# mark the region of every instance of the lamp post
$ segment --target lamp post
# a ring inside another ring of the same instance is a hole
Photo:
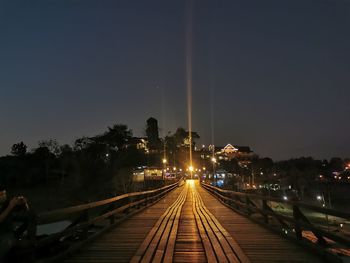
[[[213,156],[211,159],[213,167],[213,174],[214,178],[215,186],[217,185],[217,179],[215,173],[215,166],[217,161],[215,157]]]
[[[166,169],[167,159],[165,158],[162,159],[163,167],[163,171],[166,172]]]
[[[191,179],[193,179],[192,172],[193,174],[194,169],[192,165],[190,165],[188,169],[190,172]]]

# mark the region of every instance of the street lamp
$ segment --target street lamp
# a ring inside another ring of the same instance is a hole
[[[166,166],[167,160],[168,159],[164,158],[162,160],[164,172],[166,172]]]
[[[211,159],[213,167],[213,174],[215,185],[216,187],[217,183],[217,179],[215,173],[215,165],[217,161],[215,157],[213,156]]]
[[[194,167],[192,166],[193,165],[189,166],[188,170],[190,171],[191,179],[193,179],[192,176],[192,172],[194,171]]]

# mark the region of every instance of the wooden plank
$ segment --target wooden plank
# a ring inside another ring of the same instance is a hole
[[[272,232],[253,222],[247,218],[235,212],[231,209],[225,206],[208,192],[202,188],[198,188],[198,191],[202,198],[207,208],[215,217],[218,221],[234,239],[241,249],[251,262],[269,262],[273,261],[277,262],[322,262],[322,260],[318,257],[294,243]]]
[[[150,262],[152,261],[157,262],[161,262],[166,249],[166,247],[170,234],[172,231],[173,224],[176,218],[179,210],[181,211],[182,206],[185,201],[187,192],[187,187],[186,186],[178,197],[176,201],[172,204],[160,218],[142,243],[135,255],[131,260],[131,262]]]
[[[195,213],[199,216],[197,218],[200,220],[203,225],[204,228],[207,235],[212,246],[212,248],[216,256],[218,262],[220,262],[224,263],[228,262],[227,258],[223,249],[213,230],[206,219],[203,216],[199,208],[198,207],[198,198],[195,192],[193,193],[195,202],[194,209]]]
[[[219,236],[218,238],[223,241],[221,243],[224,249],[225,253],[228,258],[230,262],[237,262],[237,261],[246,263],[250,262],[250,261],[246,255],[245,255],[240,247],[237,243],[233,238],[219,222],[216,218],[207,208],[204,204],[202,199],[198,193],[197,192],[198,199],[200,204],[201,204],[200,208],[203,214],[207,219],[210,223],[211,226],[216,229],[215,233],[220,233],[224,238],[225,239],[221,239]]]
[[[204,248],[200,234],[196,222],[195,216],[193,210],[193,201],[192,192],[188,190],[186,201],[182,208],[175,245],[174,253],[173,258],[173,262],[178,263],[200,262],[201,263],[207,262],[206,254]]]
[[[65,260],[65,262],[101,262],[113,262],[129,262],[150,231],[162,215],[177,199],[182,190],[181,188],[178,188],[153,205],[147,208],[118,225],[102,236],[98,238],[93,242],[83,247],[75,254]]]

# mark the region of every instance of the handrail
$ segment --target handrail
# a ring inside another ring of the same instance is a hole
[[[338,217],[341,217],[346,219],[350,219],[350,212],[334,210],[329,208],[321,207],[309,204],[303,202],[299,202],[281,199],[279,198],[262,195],[252,194],[223,189],[207,184],[205,184],[206,187],[210,187],[216,191],[227,194],[245,197],[261,199],[263,200],[277,202],[291,205],[292,206],[296,205],[300,207],[312,210],[322,213]]]
[[[59,258],[64,254],[79,247],[86,241],[99,235],[118,222],[124,219],[138,210],[130,211],[131,208],[150,205],[164,196],[168,193],[182,184],[182,178],[175,183],[156,189],[129,193],[107,199],[80,205],[73,206],[42,213],[35,216],[28,226],[28,239],[34,243],[36,249],[43,249],[49,247],[53,244],[59,244],[67,240],[69,245],[64,251],[60,251],[57,255],[50,255],[55,258]],[[72,223],[67,227],[59,232],[44,236],[37,236],[37,226],[41,224],[57,222],[68,218]],[[46,263],[46,257],[38,259]],[[72,240],[77,244],[71,247]],[[91,213],[89,211],[93,209],[99,209]],[[107,223],[101,222],[108,219]],[[50,258],[48,261],[51,262]]]
[[[251,217],[251,219],[278,231],[278,232],[300,241],[310,240],[305,236],[303,235],[303,231],[311,231],[317,240],[317,243],[312,245],[319,246],[323,249],[327,247],[332,247],[333,251],[338,248],[347,248],[350,254],[350,239],[346,236],[327,231],[321,224],[316,225],[311,222],[299,208],[306,208],[312,211],[345,219],[350,219],[350,213],[343,211],[337,211],[332,209],[320,207],[300,202],[284,200],[277,198],[260,195],[237,192],[229,190],[225,190],[202,182],[201,185],[220,200],[224,203],[240,213],[250,217],[254,213],[262,216],[260,217]],[[279,213],[271,208],[268,203],[269,201],[281,203],[290,205],[292,208],[292,215],[288,216],[284,214]],[[280,224],[276,228],[276,224],[271,225],[270,219],[275,219]],[[340,254],[345,251],[341,249],[336,251]],[[333,242],[329,242],[331,239]]]
[[[79,212],[101,206],[109,204],[123,199],[126,198],[150,194],[162,191],[170,188],[173,187],[179,183],[180,182],[176,182],[176,183],[156,189],[145,191],[128,193],[124,194],[114,197],[98,201],[92,202],[86,204],[78,205],[46,212],[40,213],[42,214],[37,215],[37,222],[40,223],[50,223],[50,219],[56,218],[65,215]]]

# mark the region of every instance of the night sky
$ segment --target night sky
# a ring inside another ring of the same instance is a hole
[[[122,1],[81,0],[33,1],[0,0],[0,155],[8,154],[13,143],[23,141],[32,149],[40,139],[56,138],[59,143],[71,143],[78,137],[99,134],[115,123],[126,123],[137,136],[142,136],[146,119],[152,116],[158,119],[162,135],[180,126],[187,127],[186,71],[185,64],[186,2],[177,0],[171,1],[158,0]],[[236,145],[247,145],[262,156],[269,156],[277,160],[302,156],[313,156],[317,158],[350,157],[350,1],[346,0],[221,0],[198,0],[194,2],[193,25],[193,128],[202,137],[200,143],[210,144],[211,140],[211,104],[213,109],[214,143],[221,146],[229,142]]]

